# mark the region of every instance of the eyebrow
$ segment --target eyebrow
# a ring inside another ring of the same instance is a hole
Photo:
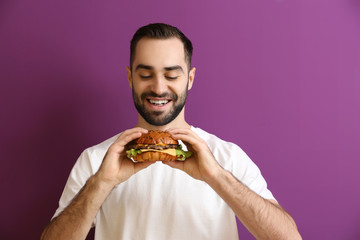
[[[165,71],[169,71],[180,70],[182,72],[184,72],[183,68],[179,65],[175,65],[173,66],[165,67],[164,69]],[[140,69],[152,70],[155,68],[149,65],[140,64],[136,66],[135,71],[136,71]]]
[[[154,68],[152,66],[141,64],[140,64],[136,66],[135,71],[139,70],[140,69],[152,70]]]
[[[167,71],[180,70],[182,72],[184,72],[183,68],[179,65],[174,65],[176,66],[165,67],[164,69]]]

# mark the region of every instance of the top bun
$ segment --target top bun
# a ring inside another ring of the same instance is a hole
[[[178,141],[172,138],[172,137],[168,132],[157,130],[149,130],[147,134],[143,134],[140,138],[139,137],[136,141],[137,144],[150,145],[163,145],[178,144]]]

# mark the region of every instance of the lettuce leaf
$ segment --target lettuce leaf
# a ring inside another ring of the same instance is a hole
[[[180,148],[176,148],[176,155],[178,158],[178,160],[183,161],[187,158],[191,156],[193,154],[189,151],[185,151]]]
[[[177,160],[183,161],[187,158],[191,156],[192,154],[191,152],[182,150],[181,146],[175,149],[176,153],[176,155],[178,158]],[[141,154],[143,152],[139,149],[140,150],[135,149],[131,149],[127,151],[126,151],[128,159],[129,158],[131,158],[137,155],[137,154]]]
[[[141,154],[141,150],[133,149],[129,149],[131,150],[126,151],[128,159],[129,158],[130,158],[137,155],[137,154]]]

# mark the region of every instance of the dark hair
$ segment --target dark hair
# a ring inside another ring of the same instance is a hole
[[[191,60],[193,48],[191,41],[177,28],[173,26],[167,24],[161,23],[153,23],[144,26],[138,29],[134,35],[131,41],[130,50],[130,67],[132,70],[132,65],[134,61],[135,53],[136,46],[140,39],[145,38],[145,37],[155,39],[167,39],[175,37],[182,41],[184,48],[185,56],[185,60],[188,66],[188,70],[190,70],[191,64]]]

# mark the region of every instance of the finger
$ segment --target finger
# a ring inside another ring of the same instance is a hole
[[[166,130],[173,136],[174,136],[174,137],[179,135],[180,134],[191,136],[196,139],[201,140],[202,140],[197,134],[190,129],[186,129],[182,128],[184,129],[170,129]]]
[[[192,131],[190,129],[184,128],[169,128],[164,131],[166,132],[170,132],[168,133],[173,132],[179,132]]]
[[[183,133],[192,132],[191,129],[183,128],[170,128],[166,130],[167,132],[172,133]]]
[[[126,144],[135,139],[140,137],[141,135],[141,133],[132,133],[132,134],[124,136],[119,136],[119,138],[110,146],[109,150],[113,151],[117,153],[121,153],[124,149],[126,145]]]
[[[138,127],[139,128],[135,128],[124,131],[115,142],[123,146],[124,146],[131,141],[137,138],[138,138],[143,134],[147,133],[148,131],[148,130]]]
[[[140,129],[132,129],[124,131],[114,142],[110,147],[111,151],[113,151],[117,153],[121,153],[124,149],[126,145],[127,144],[133,140],[138,138],[143,134],[147,132],[147,130],[146,129],[142,129],[138,128]]]
[[[122,134],[123,135],[127,135],[132,133],[137,132],[147,133],[148,131],[149,130],[140,127],[136,127],[134,128],[125,130]]]
[[[138,132],[144,134],[148,132],[148,130],[140,127],[136,127],[136,128],[129,129],[124,131],[123,134],[123,135],[127,135]]]
[[[171,134],[173,138],[177,140],[181,140],[187,147],[190,151],[199,151],[203,148],[208,146],[207,145],[205,141],[201,138],[193,131],[190,129],[182,128],[184,129],[168,129],[167,131]]]
[[[140,127],[136,127],[134,128],[125,130],[123,133],[124,134],[130,134],[136,132],[147,133],[148,131],[149,130]]]
[[[172,135],[174,139],[183,141],[187,146],[190,145],[196,150],[200,148],[200,144],[202,143],[202,139],[199,139],[191,135],[186,134],[182,134],[178,133],[179,134],[172,134]]]

